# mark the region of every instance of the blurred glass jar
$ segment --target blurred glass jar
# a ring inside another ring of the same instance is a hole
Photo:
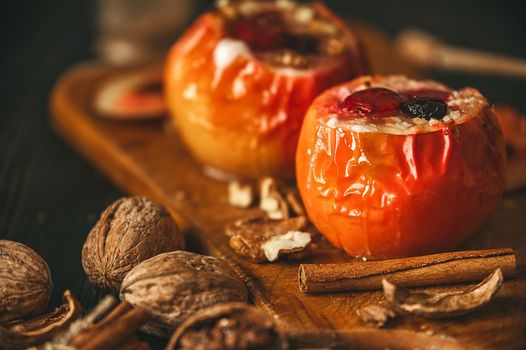
[[[120,65],[132,65],[162,60],[164,54],[169,47],[177,38],[194,13],[199,2],[184,0],[98,0],[97,23],[98,35],[95,45],[96,50],[101,59],[109,63]]]

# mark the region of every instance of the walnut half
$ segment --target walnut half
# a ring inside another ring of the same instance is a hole
[[[293,218],[277,220],[266,218],[256,218],[237,221],[226,228],[226,234],[230,236],[229,244],[236,253],[257,262],[276,261],[280,256],[294,253],[307,251],[312,248],[312,239],[310,234],[306,232],[302,232],[305,228],[307,224],[307,220],[305,216],[301,216]]]

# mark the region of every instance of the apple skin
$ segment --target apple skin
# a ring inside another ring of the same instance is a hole
[[[363,133],[326,126],[331,109],[338,99],[338,93],[344,85],[351,91],[355,85],[351,82],[327,91],[316,99],[306,114],[300,136],[296,159],[297,184],[310,220],[330,242],[353,256],[380,259],[436,253],[453,249],[473,236],[500,200],[506,183],[504,143],[502,133],[492,108],[488,105],[482,107],[475,116],[462,124],[445,127],[437,131],[405,135],[399,135],[375,132]]]
[[[189,28],[171,49],[167,57],[164,76],[165,96],[171,117],[170,121],[194,157],[204,164],[237,176],[252,178],[268,175],[283,178],[294,178],[294,161],[298,136],[306,110],[315,97],[328,88],[368,71],[362,48],[355,37],[346,25],[321,4],[315,3],[314,7],[341,31],[344,39],[350,49],[329,66],[300,74],[290,75],[269,66],[253,57],[238,57],[221,72],[214,65],[213,55],[216,45],[225,35],[225,22],[216,12],[205,13]]]

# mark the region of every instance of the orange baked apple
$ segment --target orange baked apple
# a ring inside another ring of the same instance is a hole
[[[195,157],[206,165],[230,174],[246,177],[269,175],[285,178],[293,178],[295,151],[303,117],[312,100],[324,90],[367,71],[364,55],[357,39],[345,24],[320,3],[308,4],[297,4],[291,1],[220,1],[217,8],[199,17],[169,52],[165,70],[165,94],[172,122]]]
[[[498,202],[505,187],[505,160],[503,136],[493,110],[488,101],[476,89],[466,88],[455,91],[435,82],[411,80],[401,76],[364,76],[331,89],[315,100],[306,114],[300,136],[296,161],[298,186],[310,219],[330,242],[353,256],[378,259],[418,255],[449,250],[464,242],[474,234]]]

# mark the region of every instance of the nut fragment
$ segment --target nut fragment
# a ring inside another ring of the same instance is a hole
[[[261,179],[260,188],[260,209],[266,212],[267,216],[272,219],[287,219],[289,216],[289,211],[287,203],[279,191],[276,183],[274,179],[269,177]]]
[[[290,232],[296,232],[305,229],[308,220],[304,216],[300,216],[290,219],[276,220],[265,218],[256,218],[238,221],[228,226],[225,231],[227,235],[231,236],[229,243],[233,250],[238,254],[257,262],[272,261],[276,260],[278,256],[304,250],[309,248],[311,242],[311,238],[310,234],[302,232],[290,234]]]
[[[390,318],[394,318],[397,314],[391,309],[381,305],[376,305],[372,304],[361,308],[357,310],[357,314],[363,322],[371,326],[378,327],[382,327]]]
[[[36,317],[32,319],[17,321],[5,324],[0,331],[0,348],[5,349],[17,349],[26,348],[30,346],[41,344],[51,338],[60,331],[65,330],[69,325],[73,321],[80,315],[80,305],[70,291],[65,291],[63,298],[63,304],[56,308],[50,313]]]
[[[269,261],[273,261],[277,260],[280,254],[285,254],[292,253],[304,250],[308,245],[311,241],[311,237],[309,233],[298,231],[290,231],[281,235],[277,235],[270,238],[261,246],[264,252],[266,257]]]
[[[398,287],[384,279],[382,282],[385,296],[392,304],[395,309],[413,314],[421,315],[427,317],[449,317],[464,314],[475,310],[490,301],[502,284],[503,280],[503,275],[501,269],[498,269],[479,284],[461,291],[434,293],[435,294],[423,293],[411,293],[406,289]]]
[[[107,118],[123,120],[134,120],[155,118],[163,116],[166,112],[166,106],[162,90],[162,71],[161,67],[151,67],[143,69],[111,76],[105,80],[99,85],[94,97],[94,108],[100,115]]]
[[[178,229],[175,222],[163,206],[157,203],[141,197],[125,197],[115,202],[102,213],[99,220],[89,234],[83,248],[82,255],[82,263],[89,280],[102,287],[118,292],[125,275],[136,265],[142,261],[161,253],[184,248],[184,236]]]
[[[289,348],[286,339],[279,331],[274,319],[269,315],[245,303],[227,303],[215,305],[200,311],[192,316],[180,326],[170,339],[167,350],[203,350],[207,349],[222,350],[267,349],[282,350]]]
[[[247,301],[247,289],[232,269],[225,261],[212,257],[181,251],[175,251],[158,255],[143,262],[133,268],[125,278],[122,284],[120,295],[121,299],[141,308],[150,314],[152,320],[142,329],[147,333],[163,337],[168,336],[171,332],[191,315],[197,311],[215,304],[234,301]]]
[[[231,181],[228,186],[228,194],[229,204],[233,206],[243,208],[247,208],[251,206],[254,199],[253,189],[250,184],[243,184],[237,181]]]
[[[32,249],[23,244],[7,240],[0,240],[0,324],[11,321],[20,319],[37,314],[45,308],[51,295],[52,287],[51,273],[47,264],[40,255],[39,255]]]
[[[271,62],[275,64],[283,67],[287,67],[299,69],[304,69],[308,67],[310,63],[308,57],[291,50],[283,50],[276,53],[271,57],[272,61]]]

